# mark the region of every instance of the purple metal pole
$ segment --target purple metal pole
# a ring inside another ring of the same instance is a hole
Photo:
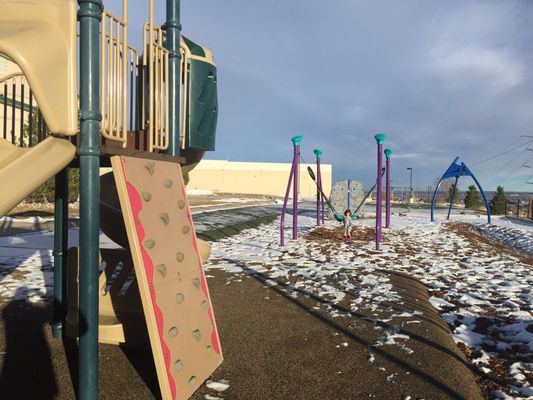
[[[323,196],[321,196],[321,220],[323,226],[325,223],[325,200]],[[320,182],[320,186],[323,192],[323,190],[321,176],[321,172],[319,171]]]
[[[386,135],[384,134],[376,134],[375,137],[377,144],[377,182],[376,189],[377,187],[376,212],[376,250],[380,250],[380,247],[382,235],[382,159],[383,145]]]
[[[316,149],[315,148],[314,153],[316,155],[317,177],[317,189],[316,212],[316,221],[317,219],[316,225],[320,227],[321,221],[321,205],[323,204],[323,200],[321,196],[321,191],[322,187],[320,167],[320,158],[322,153],[320,149]]]
[[[284,246],[285,242],[284,239],[285,217],[288,201],[291,186],[295,168],[295,163],[294,158],[292,164],[290,174],[283,205],[282,210],[280,228],[280,246]]]
[[[318,157],[316,162],[317,168],[317,189],[316,210],[316,226],[320,226],[321,221],[320,212],[321,198],[321,194],[319,188],[321,188],[320,169],[320,160]]]
[[[298,185],[299,159],[300,149],[299,145],[302,139],[302,136],[296,136],[291,139],[293,143],[294,149],[292,164],[288,183],[282,209],[280,228],[280,246],[284,246],[285,242],[284,239],[285,217],[292,182],[294,191],[293,196],[293,239],[297,239],[297,222],[298,204],[297,206],[298,198]]]
[[[325,206],[325,202],[324,198],[321,198],[321,221],[323,226],[325,223],[325,209],[324,211]]]
[[[299,140],[298,144],[294,143],[294,153],[295,167],[293,185],[293,232],[292,239],[297,241],[298,235],[298,230],[297,232],[298,225],[297,221],[298,217],[298,193],[299,167],[299,159],[300,151]]]
[[[390,175],[390,163],[391,165],[390,157],[392,154],[392,150],[386,148],[384,152],[386,157],[386,223],[385,227],[390,229],[391,209],[391,196]]]

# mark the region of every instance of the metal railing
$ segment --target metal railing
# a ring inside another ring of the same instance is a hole
[[[179,86],[180,106],[180,112],[179,121],[181,121],[181,131],[180,138],[181,136],[180,148],[185,149],[186,133],[187,127],[185,121],[188,116],[189,110],[189,103],[188,105],[190,88],[189,83],[189,67],[190,69],[189,61],[191,53],[188,47],[182,42],[180,43],[181,63],[180,71],[182,71],[182,79],[180,79],[181,82]]]
[[[107,139],[120,142],[124,148],[127,143],[128,97],[128,71],[133,60],[136,64],[137,54],[135,49],[128,47],[127,26],[127,2],[123,1],[123,19],[118,18],[104,10],[101,23],[101,60],[100,83],[102,120],[100,126],[101,135]]]
[[[169,145],[169,89],[168,85],[169,67],[169,52],[164,46],[164,32],[162,28],[154,25],[153,0],[149,1],[150,10],[149,21],[143,26],[143,48],[142,55],[134,48],[128,44],[128,1],[122,0],[122,19],[104,10],[100,27],[101,31],[100,101],[102,117],[100,132],[104,140],[114,142],[123,147],[127,147],[129,130],[136,136],[136,146],[140,146],[140,150],[152,151],[166,150]],[[0,137],[20,146],[33,146],[46,138],[50,133],[23,72],[16,72],[0,79]],[[188,73],[182,72],[185,79],[180,86],[180,114],[185,117],[187,106]],[[186,71],[186,61],[190,55],[189,50],[182,42],[181,46],[182,60],[182,71]],[[182,132],[186,128],[183,123]]]
[[[28,83],[22,72],[15,72],[0,79],[0,138],[10,141],[11,143],[21,147],[33,146],[45,139],[50,133]]]
[[[169,109],[168,101],[169,93],[168,82],[169,52],[163,45],[164,33],[162,28],[153,24],[153,0],[149,1],[149,21],[143,25],[143,50],[140,58],[138,51],[128,44],[128,0],[122,0],[122,19],[104,10],[101,26],[101,103],[102,114],[101,133],[105,139],[121,143],[122,147],[127,147],[128,129],[144,139],[144,149],[151,152],[168,149]]]
[[[151,9],[150,18],[150,22],[144,24],[143,47],[144,50],[142,58],[143,81],[148,86],[148,101],[142,101],[142,111],[141,126],[146,127],[148,135],[148,151],[152,151],[155,149],[164,150],[168,148],[169,140],[168,136],[169,122],[168,87],[168,67],[169,53],[167,49],[163,47],[163,32],[161,28],[153,26],[153,14]]]

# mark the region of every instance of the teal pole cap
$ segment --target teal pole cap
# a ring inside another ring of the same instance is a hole
[[[320,149],[316,149],[315,148],[314,153],[317,158],[320,158],[322,154],[322,151]]]
[[[382,133],[380,134],[376,134],[375,137],[376,141],[378,145],[383,144],[386,138],[386,134]]]
[[[384,151],[386,158],[390,158],[392,154],[392,150],[387,148],[387,149],[384,150]]]
[[[299,146],[301,141],[302,141],[303,137],[304,136],[299,135],[297,136],[295,136],[291,138],[291,142],[292,141],[294,146]]]

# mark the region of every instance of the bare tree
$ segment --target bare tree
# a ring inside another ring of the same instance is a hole
[[[437,194],[436,201],[438,203],[443,203],[448,201],[449,194],[451,189],[453,185],[453,181],[449,179],[447,179],[442,181],[441,185]],[[441,176],[436,176],[434,179],[434,186],[436,187],[438,184],[441,178]]]

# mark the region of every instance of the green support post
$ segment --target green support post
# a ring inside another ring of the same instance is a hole
[[[79,259],[79,378],[78,396],[80,400],[96,400],[98,396],[98,288],[99,254],[99,203],[100,187],[99,183],[100,145],[99,125],[101,120],[99,82],[100,84],[100,48],[100,23],[104,4],[99,0],[78,0],[79,8],[78,15],[80,36],[79,47],[80,61],[79,65],[80,73],[79,95],[80,143],[78,151],[80,166],[80,227],[79,240],[80,244]]]
[[[68,168],[65,168],[55,176],[55,193],[54,216],[54,249],[53,253],[54,263],[54,299],[52,323],[52,329],[53,337],[58,339],[63,337],[63,324],[66,313],[66,269],[68,238]]]
[[[169,139],[168,154],[175,156],[179,155],[181,139],[179,126],[180,108],[181,64],[180,42],[181,38],[180,9],[180,0],[167,0],[166,9],[166,21],[165,25],[166,33],[166,47],[169,51]]]

